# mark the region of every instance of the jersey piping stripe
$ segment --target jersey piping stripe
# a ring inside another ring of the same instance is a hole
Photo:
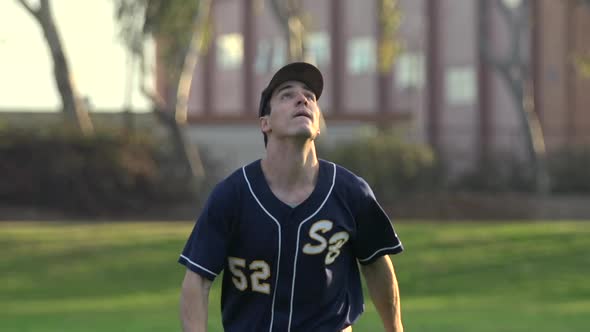
[[[270,323],[269,332],[273,332],[272,331],[274,320],[274,310],[276,294],[276,290],[278,286],[279,275],[280,271],[281,244],[281,227],[277,219],[264,207],[255,194],[250,183],[245,170],[245,167],[242,167],[243,175],[248,186],[249,190],[253,197],[264,212],[274,221],[278,228],[278,250],[277,271],[275,279],[275,284],[273,290],[273,295],[271,309],[271,319]]]
[[[332,162],[333,170],[333,174],[332,183],[330,188],[325,198],[322,203],[315,212],[301,222],[298,228],[297,236],[296,249],[294,261],[293,278],[292,283],[292,287],[290,307],[288,328],[287,332],[290,332],[292,319],[293,309],[293,301],[294,295],[296,274],[298,253],[301,227],[308,221],[316,215],[323,207],[327,201],[330,196],[335,184],[336,172],[336,165]]]
[[[388,247],[377,250],[377,251],[367,258],[361,259],[357,259],[361,262],[369,261],[370,260],[375,257],[375,256],[381,252],[388,250],[396,249],[397,248],[401,246],[402,245],[401,243],[393,247]]]
[[[347,311],[346,318],[349,322],[350,320],[350,314],[351,306],[350,304]]]
[[[195,266],[204,271],[211,274],[211,275],[215,277],[219,274],[217,274],[202,266],[194,262],[187,257],[181,254],[180,257],[184,258],[187,262],[194,266]]]

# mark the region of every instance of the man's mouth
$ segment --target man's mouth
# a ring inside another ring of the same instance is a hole
[[[305,111],[299,111],[295,113],[294,117],[299,117],[301,116],[309,118],[311,120],[312,120],[312,116],[309,112]]]

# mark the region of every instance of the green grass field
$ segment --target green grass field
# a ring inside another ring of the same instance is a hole
[[[404,253],[393,258],[401,288],[403,320],[407,331],[467,331],[472,332],[501,331],[572,332],[587,331],[590,321],[590,222],[496,223],[483,224],[469,223],[442,224],[399,222],[397,230],[406,248]],[[185,270],[176,261],[193,224],[177,223],[98,223],[94,224],[46,223],[0,223],[0,331],[20,332],[29,331],[79,332],[84,331],[180,331],[178,316],[179,285]],[[380,322],[368,298],[367,311],[355,326],[354,331],[381,331]],[[219,286],[217,281],[212,292],[209,331],[220,331]]]

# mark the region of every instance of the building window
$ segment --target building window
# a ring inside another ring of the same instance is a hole
[[[287,60],[287,46],[286,41],[282,38],[275,38],[274,41],[273,46],[272,69],[272,71],[276,70],[285,65]]]
[[[460,67],[453,67],[448,69],[445,78],[445,89],[447,102],[451,105],[464,105],[472,104],[476,98],[476,77],[473,68],[469,66],[462,66]]]
[[[259,40],[257,47],[255,62],[255,71],[260,74],[267,72],[270,65],[271,56],[272,52],[272,46],[270,42],[266,40]]]
[[[328,34],[324,32],[312,32],[307,37],[307,45],[306,43],[308,61],[317,65],[318,66],[324,66],[329,65],[330,59],[330,38]]]
[[[523,1],[521,0],[502,0],[502,1],[506,6],[512,10],[519,8],[521,6]]]
[[[349,39],[347,57],[348,55],[347,68],[349,73],[354,75],[374,72],[376,67],[376,49],[375,40],[370,37],[362,37],[360,38],[354,38],[350,40]]]
[[[244,53],[243,46],[243,36],[238,33],[232,33],[219,36],[217,40],[217,63],[220,69],[227,70],[237,69],[242,65]]]
[[[286,42],[281,38],[276,38],[272,40],[259,40],[257,48],[257,52],[255,60],[255,69],[258,74],[263,74],[279,68],[285,64],[286,60]]]
[[[396,62],[395,75],[396,86],[401,89],[420,88],[424,86],[424,56],[419,53],[405,53],[400,55]]]

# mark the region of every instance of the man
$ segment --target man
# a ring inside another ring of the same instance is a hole
[[[221,300],[224,331],[349,331],[364,309],[360,276],[357,262],[361,264],[371,297],[379,313],[386,331],[402,331],[398,285],[389,254],[400,253],[403,248],[389,219],[378,204],[366,182],[340,166],[317,158],[314,141],[320,133],[320,112],[317,102],[323,90],[323,77],[319,70],[311,64],[299,62],[286,65],[275,74],[261,96],[259,113],[266,149],[265,157],[241,168],[217,185],[211,194],[178,261],[187,267],[181,293],[181,315],[184,331],[207,331],[208,295],[212,280],[224,269]]]

